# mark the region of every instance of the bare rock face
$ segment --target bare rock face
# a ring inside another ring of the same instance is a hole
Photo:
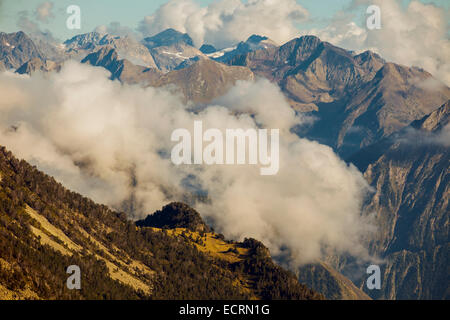
[[[147,48],[151,49],[156,47],[167,46],[171,46],[171,45],[183,43],[190,46],[194,46],[192,38],[188,34],[179,32],[171,28],[169,28],[151,37],[146,37],[143,41]]]
[[[351,160],[364,174],[367,180],[374,188],[375,192],[364,210],[366,214],[376,213],[376,222],[379,229],[369,243],[372,253],[380,256],[388,262],[382,266],[382,289],[366,292],[375,298],[392,299],[449,299],[448,280],[448,263],[450,248],[448,229],[449,221],[450,172],[449,168],[450,158],[450,143],[448,139],[449,101],[430,114],[415,122],[409,127],[356,154]]]
[[[433,132],[439,132],[446,129],[444,128],[449,124],[450,120],[449,113],[450,115],[450,102],[448,101],[438,109],[426,116],[419,120],[412,122],[411,126],[416,129],[424,131]]]
[[[248,53],[260,50],[267,50],[276,48],[279,46],[275,42],[267,37],[258,35],[251,35],[246,41],[242,41],[237,44],[233,47],[220,50],[216,50],[208,53],[208,57],[220,62],[237,65],[239,63],[234,58],[242,56]]]
[[[125,59],[119,59],[119,56],[116,50],[106,45],[96,52],[90,54],[83,59],[81,63],[86,63],[95,66],[103,67],[104,68],[111,72],[111,79],[113,80],[117,79],[128,84],[143,83],[141,84],[151,83],[160,77],[160,72],[156,69],[143,67],[143,66],[136,65]]]
[[[199,49],[202,53],[206,54],[210,54],[216,52],[217,50],[214,46],[207,44],[203,44]]]
[[[311,264],[300,267],[298,271],[298,276],[300,283],[303,283],[307,286],[318,292],[321,292],[327,299],[336,300],[372,300],[369,296],[360,289],[356,287],[354,283],[333,268],[329,264],[322,262]]]
[[[344,116],[335,144],[338,149],[342,150],[344,154],[349,154],[356,149],[352,145],[361,148],[390,135],[400,130],[408,125],[413,121],[421,118],[433,111],[450,97],[450,89],[441,83],[436,90],[428,90],[420,85],[428,81],[439,82],[425,71],[417,68],[411,68],[390,63],[386,63],[377,73],[373,80],[362,86],[358,92],[354,94],[349,102],[342,111]]]
[[[191,46],[184,43],[177,43],[172,45],[166,46],[162,46],[149,49],[149,50],[154,58],[157,66],[162,72],[168,72],[181,67],[184,62],[191,59],[199,57],[206,59],[208,58],[199,50]]]
[[[176,86],[183,94],[186,100],[198,103],[202,103],[207,102],[226,93],[227,90],[239,80],[254,80],[254,75],[247,67],[229,66],[210,60],[201,59],[189,67],[183,69],[170,72],[164,75],[156,82],[152,85],[157,87],[172,84]]]
[[[26,74],[30,75],[35,72],[37,71],[46,72],[59,71],[61,68],[61,64],[50,60],[44,60],[44,61],[38,58],[33,58],[24,64],[16,70],[17,73],[22,74]]]
[[[67,56],[81,60],[82,59],[89,54],[97,51],[104,47],[110,47],[115,49],[120,59],[126,59],[134,64],[148,68],[157,68],[153,57],[145,46],[131,36],[126,36],[122,37],[105,34],[101,34],[96,32],[92,32],[86,34],[78,35],[64,42],[66,53]]]
[[[162,72],[168,72],[175,69],[179,69],[186,66],[185,62],[194,58],[207,58],[201,51],[194,47],[193,42],[189,35],[177,31],[173,29],[167,29],[151,37],[145,38],[142,42],[148,49],[154,58],[157,66]]]
[[[7,34],[0,31],[0,69],[13,69],[15,70],[31,59],[36,58],[43,60],[45,59],[42,53],[38,49],[31,39],[23,32],[19,31],[19,32]]]

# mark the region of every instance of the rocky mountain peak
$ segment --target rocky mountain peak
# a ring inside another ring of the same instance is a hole
[[[106,68],[112,63],[117,60],[118,60],[118,55],[116,51],[116,50],[111,47],[107,46],[106,46],[104,47],[103,47],[97,51],[86,56],[81,62],[84,63],[88,63],[92,65],[98,66],[102,66]]]
[[[361,63],[366,62],[372,60],[379,60],[384,61],[378,54],[372,51],[368,50],[365,51],[359,54],[355,55],[355,60],[359,61]]]
[[[166,72],[176,69],[183,68],[193,63],[186,61],[197,57],[206,57],[201,51],[194,47],[193,41],[189,35],[185,33],[182,33],[173,29],[167,29],[151,37],[148,37],[142,40],[142,44],[149,50],[157,66],[161,71]]]
[[[182,43],[190,46],[194,46],[192,38],[188,34],[177,31],[171,28],[169,28],[151,37],[148,37],[143,40],[144,45],[149,49],[162,46],[173,46],[171,45]]]
[[[431,132],[438,131],[448,125],[450,121],[450,100],[449,100],[439,108],[428,115],[419,120],[412,122],[411,126],[414,128]]]
[[[267,38],[269,37],[263,36],[262,36],[254,34],[255,35],[252,35],[248,38],[246,42],[260,43],[259,42],[269,39]]]
[[[277,47],[278,46],[276,42],[265,36],[257,35],[255,35],[255,34],[251,36],[244,42],[250,45],[257,46],[258,50],[260,48]]]
[[[50,72],[54,70],[60,70],[61,66],[61,64],[55,62],[50,60],[42,60],[38,58],[32,58],[32,59],[28,61],[16,70],[16,73],[22,74],[26,74],[30,75],[36,71]]]
[[[105,37],[105,35],[103,35],[97,32],[92,32],[88,33],[77,35],[67,40],[63,43],[68,49],[91,49],[93,48],[100,43],[101,39]]]
[[[310,57],[313,52],[317,49],[322,42],[318,37],[314,36],[302,36],[302,37],[294,39],[281,46],[275,58],[276,64],[283,64],[287,63],[291,65],[294,65],[305,60]]]
[[[209,44],[203,44],[200,48],[199,50],[203,53],[206,54],[210,54],[215,52],[218,50],[215,47]]]
[[[116,49],[109,46],[105,46],[87,56],[80,62],[104,68],[111,72],[111,79],[117,79],[125,83],[133,84],[138,83],[147,84],[153,82],[160,77],[160,72],[155,68],[149,68],[142,66],[133,64],[133,63],[126,59],[120,59],[119,54]]]
[[[7,34],[7,33],[0,32],[0,65],[3,65],[5,69],[17,69],[26,62],[33,58],[45,59],[43,55],[32,40],[23,32],[19,31],[20,32],[11,33]]]

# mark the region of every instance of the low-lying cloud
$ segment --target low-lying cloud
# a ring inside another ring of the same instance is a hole
[[[110,81],[106,70],[68,61],[60,72],[43,75],[37,73],[31,77],[7,72],[0,74],[0,144],[52,175],[66,186],[94,199],[118,209],[126,208],[132,218],[141,218],[171,201],[182,200],[194,190],[206,192],[210,201],[193,203],[202,215],[212,221],[217,230],[232,238],[256,237],[269,246],[273,255],[287,255],[295,265],[320,259],[326,250],[366,257],[366,251],[361,240],[371,230],[371,224],[360,215],[361,206],[368,187],[362,175],[355,167],[347,165],[328,147],[291,134],[290,128],[302,124],[303,119],[292,110],[278,87],[265,80],[239,83],[224,96],[195,113],[169,90],[123,85],[116,81]],[[204,128],[217,128],[223,130],[230,128],[280,128],[280,170],[276,176],[260,176],[259,166],[237,165],[200,166],[190,165],[174,166],[170,160],[170,152],[173,144],[170,140],[172,131],[178,128],[192,129],[195,120],[202,120]]]
[[[411,128],[407,128],[403,134],[396,138],[398,141],[416,146],[425,145],[434,145],[446,147],[450,147],[450,124],[448,124],[438,130],[432,132]]]

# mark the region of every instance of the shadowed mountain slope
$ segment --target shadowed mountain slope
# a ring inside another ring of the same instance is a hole
[[[36,58],[43,60],[44,58],[43,54],[39,50],[34,43],[26,34],[21,31],[7,34],[0,31],[0,71],[7,69],[14,69],[14,70],[18,68],[31,59]]]
[[[222,236],[209,232],[195,232],[185,228],[167,229],[148,227],[137,227],[121,213],[115,212],[65,188],[60,184],[24,161],[20,161],[2,147],[0,151],[0,298],[5,299],[247,299],[319,299],[323,297],[299,284],[294,275],[274,264],[264,246],[257,241],[248,239],[242,243],[225,241]],[[173,209],[178,210],[177,221],[191,221],[191,217],[200,224],[199,215],[183,204],[171,204],[155,215],[161,215]],[[71,265],[78,265],[81,270],[81,290],[69,290],[66,286],[66,268]]]
[[[153,57],[145,46],[131,36],[124,36],[120,37],[107,34],[102,34],[95,32],[78,35],[64,42],[65,50],[67,56],[80,60],[89,54],[98,51],[106,46],[115,49],[120,59],[126,59],[134,64],[148,68],[157,68]]]
[[[113,80],[117,79],[125,83],[132,84],[140,83],[144,85],[147,84],[152,83],[161,77],[159,70],[152,68],[147,68],[142,66],[136,65],[125,59],[120,59],[115,49],[108,46],[105,46],[98,51],[90,54],[83,59],[81,63],[86,63],[95,66],[103,67],[104,68],[111,72],[111,79]]]
[[[329,265],[323,262],[306,265],[299,268],[299,281],[319,292],[323,293],[327,299],[336,300],[370,300],[371,298],[365,293],[361,289],[357,288],[353,282],[344,276]]]
[[[254,75],[247,67],[229,66],[210,60],[202,59],[187,68],[170,72],[164,75],[157,81],[152,84],[152,86],[159,87],[169,85],[174,85],[180,89],[187,101],[193,101],[197,103],[201,103],[208,102],[224,94],[239,80],[254,80]]]
[[[446,299],[450,298],[449,283],[449,254],[450,250],[449,233],[449,219],[450,173],[449,169],[450,159],[450,129],[448,125],[450,113],[450,103],[449,101],[430,114],[415,122],[409,127],[359,152],[350,159],[364,173],[365,177],[376,191],[364,210],[366,214],[375,214],[378,231],[371,240],[369,244],[371,252],[385,259],[387,263],[382,266],[383,278],[381,291],[368,292],[373,298],[396,299]]]

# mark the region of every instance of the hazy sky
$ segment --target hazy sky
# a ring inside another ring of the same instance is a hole
[[[54,36],[64,40],[76,34],[92,31],[96,27],[100,25],[105,25],[115,21],[120,22],[120,24],[135,29],[144,16],[150,15],[168,0],[133,0],[129,1],[119,0],[68,0],[48,1],[53,4],[52,13],[52,17],[45,21],[38,21],[35,14],[36,9],[46,1],[40,0],[0,0],[0,31],[7,32],[18,31],[20,28],[17,23],[20,16],[26,15],[30,20],[37,23],[42,30],[50,30]],[[323,27],[330,23],[327,19],[331,19],[336,12],[344,8],[352,2],[351,0],[297,0],[297,2],[310,12],[310,19],[298,27],[308,29],[312,27]],[[82,11],[82,29],[73,31],[69,30],[65,27],[65,22],[67,18],[66,9],[70,4],[75,4],[79,5]],[[424,3],[428,3],[432,2],[442,7],[449,8],[450,1],[446,0],[420,0]],[[205,6],[217,0],[194,0],[203,6]],[[404,0],[405,6],[411,0]],[[361,16],[365,13],[361,11]]]

